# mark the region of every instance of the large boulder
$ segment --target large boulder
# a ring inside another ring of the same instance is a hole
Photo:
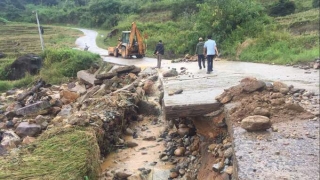
[[[263,131],[267,129],[271,128],[271,122],[269,118],[264,116],[256,115],[252,116],[249,116],[242,120],[241,123],[241,127],[246,130],[250,132],[253,131]]]
[[[8,71],[8,75],[7,76],[9,80],[15,80],[23,78],[27,73],[34,75],[38,73],[39,72],[42,65],[42,58],[34,54],[28,54],[23,56],[22,56],[15,60],[6,70],[7,73]]]
[[[15,131],[18,136],[22,137],[31,136],[29,137],[34,137],[41,133],[41,126],[37,124],[30,124],[27,122],[21,122],[18,126]]]
[[[240,82],[240,84],[245,92],[253,92],[257,90],[262,89],[266,86],[266,83],[260,80],[258,80],[255,78],[248,77],[243,79]]]

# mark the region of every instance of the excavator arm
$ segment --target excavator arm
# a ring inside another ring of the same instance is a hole
[[[145,53],[145,46],[143,40],[143,39],[139,30],[138,30],[136,25],[134,21],[132,24],[131,31],[129,39],[129,43],[128,50],[131,51],[133,50],[135,43],[134,39],[136,35],[136,40],[138,44],[138,48],[139,54],[144,55]]]

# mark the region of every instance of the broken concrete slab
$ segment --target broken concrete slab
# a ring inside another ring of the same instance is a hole
[[[39,101],[35,103],[28,105],[24,107],[20,108],[16,110],[16,114],[19,115],[25,116],[30,115],[37,115],[42,114],[47,111],[45,110],[52,106],[48,103],[50,102],[45,100],[46,101]]]
[[[129,65],[131,66],[123,66],[113,70],[115,71],[113,72],[120,73],[124,73],[129,72],[137,67],[133,65]]]
[[[86,84],[91,85],[103,84],[101,83],[104,82],[98,79],[96,79],[94,74],[91,74],[84,70],[80,70],[82,71],[78,71],[77,74],[77,78]]]
[[[202,116],[217,110],[220,109],[221,103],[214,99],[215,97],[223,92],[224,85],[221,79],[211,75],[211,76],[206,77],[202,75],[198,75],[193,77],[188,75],[183,75],[171,78],[166,78],[160,77],[162,82],[164,91],[163,106],[166,118],[185,117],[194,116]],[[170,92],[174,92],[180,89],[184,89],[182,94],[169,95]]]
[[[115,72],[107,72],[109,73],[102,74],[98,74],[94,77],[100,80],[109,79],[110,79],[117,75],[117,73]]]

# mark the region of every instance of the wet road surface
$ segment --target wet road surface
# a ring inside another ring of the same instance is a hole
[[[248,133],[244,130],[238,127],[233,127],[235,151],[234,157],[237,158],[239,167],[238,172],[240,179],[319,179],[319,118],[313,121],[293,121],[289,123],[282,123],[276,124],[280,131],[276,133],[267,131],[263,134]],[[196,62],[173,63],[169,60],[162,61],[162,67],[159,71],[165,71],[172,68],[176,68],[179,73],[181,67],[187,68],[188,74],[170,78],[162,78],[164,87],[164,101],[165,105],[203,104],[216,102],[215,97],[223,92],[223,90],[238,84],[240,80],[246,77],[251,76],[267,82],[280,81],[298,88],[302,88],[319,94],[319,70],[305,70],[288,66],[283,66],[241,62],[227,61],[214,61],[214,72],[211,74],[207,74],[205,69],[199,70]],[[86,42],[89,47],[89,51],[100,54],[104,61],[122,65],[135,65],[143,68],[156,66],[156,58],[130,59],[126,59],[111,57],[107,56],[106,50],[96,47],[95,42],[96,32],[87,30],[80,29],[87,35],[78,39],[76,43],[79,47],[83,49]],[[183,89],[183,93],[177,95],[169,96],[168,92],[173,91],[179,89]],[[295,132],[299,134],[298,138],[290,138],[291,132]],[[265,136],[262,140],[257,139],[257,136]],[[314,135],[310,138],[309,134]]]

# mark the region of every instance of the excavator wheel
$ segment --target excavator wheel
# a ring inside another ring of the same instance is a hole
[[[114,50],[114,56],[117,57],[118,57],[119,53],[117,52],[119,51],[116,47]]]
[[[121,54],[122,58],[127,58],[126,51],[126,47],[122,47],[121,52]]]

